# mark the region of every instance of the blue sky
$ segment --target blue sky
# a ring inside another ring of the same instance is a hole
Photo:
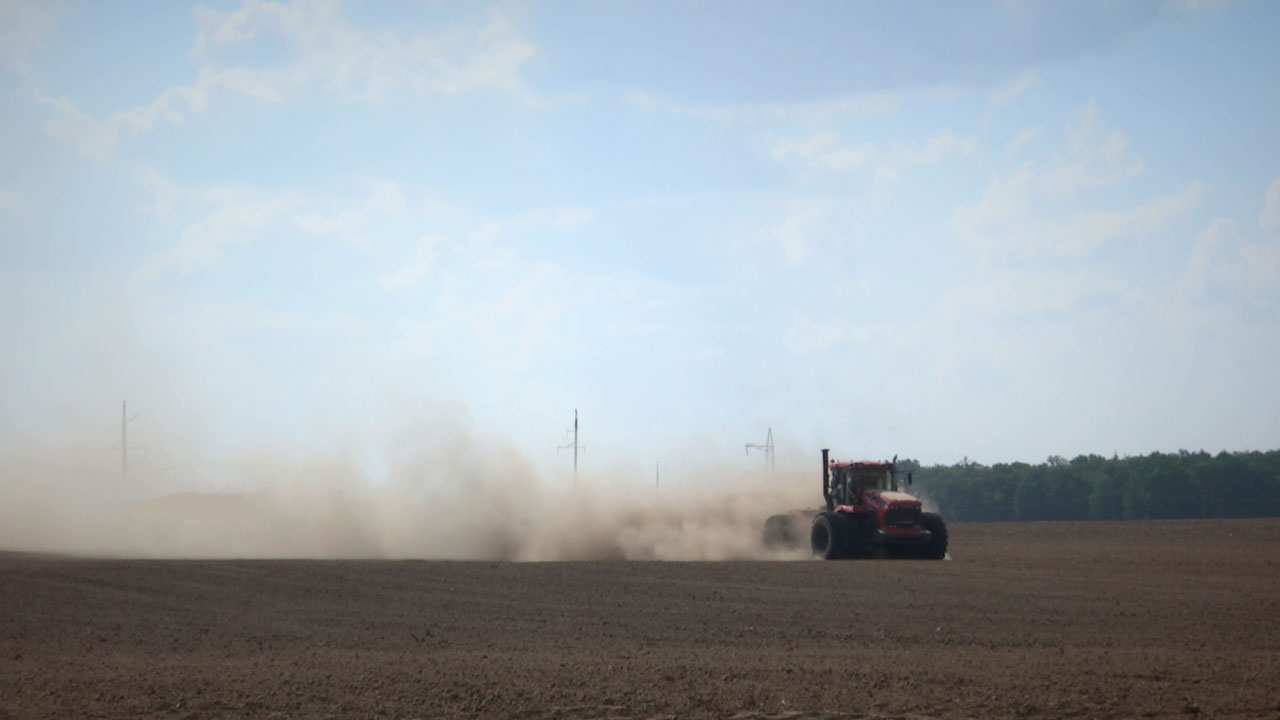
[[[762,3],[434,2],[61,3],[0,1],[0,442],[7,448],[78,448],[109,465],[121,399],[142,414],[134,431],[175,478],[222,458],[286,448],[295,456],[339,452],[376,481],[408,438],[463,432],[515,452],[546,478],[563,478],[569,459],[557,449],[577,407],[583,416],[584,468],[650,477],[653,465],[755,467],[741,449],[774,428],[781,463],[810,464],[820,446],[855,457],[912,456],[928,462],[1040,460],[1051,454],[1276,448],[1280,431],[1280,219],[1280,8],[1269,2]]]

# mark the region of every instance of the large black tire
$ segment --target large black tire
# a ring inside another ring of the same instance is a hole
[[[942,559],[947,555],[948,541],[946,524],[940,515],[936,513],[927,512],[922,514],[922,527],[931,533],[931,538],[927,543],[920,547],[918,557],[925,559]]]
[[[843,517],[836,513],[830,512],[823,512],[815,517],[811,529],[811,547],[814,554],[828,560],[834,560],[844,557],[848,538],[848,530],[847,525]]]
[[[762,538],[764,546],[769,549],[789,549],[798,545],[793,519],[786,515],[773,515],[767,519],[762,532]]]

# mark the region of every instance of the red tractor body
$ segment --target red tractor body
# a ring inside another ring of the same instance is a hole
[[[822,489],[827,508],[814,511],[799,510],[770,517],[765,524],[764,539],[767,546],[799,545],[808,524],[810,546],[814,553],[828,559],[867,557],[880,548],[892,556],[940,559],[946,555],[947,539],[945,523],[936,513],[924,512],[920,499],[899,489],[900,472],[895,462],[871,461],[837,462],[829,460],[829,451],[824,448]],[[905,483],[911,485],[912,479],[908,472]]]

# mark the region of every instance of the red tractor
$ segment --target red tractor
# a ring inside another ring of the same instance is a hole
[[[807,525],[812,552],[826,559],[869,557],[879,548],[894,557],[943,559],[947,551],[947,531],[945,523],[937,513],[922,512],[922,502],[917,498],[899,489],[896,455],[893,461],[834,462],[829,459],[829,449],[822,449],[823,495],[826,502],[825,510],[798,510],[769,517],[764,526],[763,538],[766,547],[777,548],[799,546]],[[911,474],[907,473],[906,484],[912,484]]]

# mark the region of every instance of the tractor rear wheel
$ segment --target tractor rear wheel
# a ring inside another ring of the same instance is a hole
[[[830,512],[823,512],[816,516],[813,522],[811,530],[811,547],[814,554],[829,560],[839,559],[845,556],[845,549],[848,539],[848,529],[843,517],[836,513]]]
[[[918,557],[926,559],[942,559],[946,556],[948,544],[947,527],[941,516],[936,513],[927,512],[922,514],[921,522],[924,529],[931,533],[930,541],[920,547]]]
[[[764,526],[762,537],[764,546],[769,549],[782,549],[791,548],[797,544],[792,519],[786,515],[775,515],[768,518]]]

